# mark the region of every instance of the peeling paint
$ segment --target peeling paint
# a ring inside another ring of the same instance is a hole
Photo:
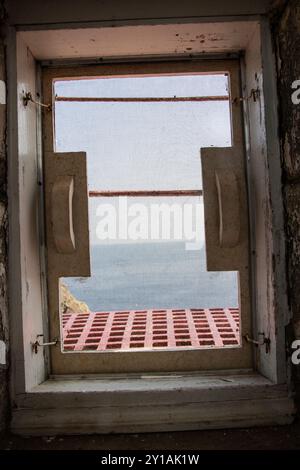
[[[4,80],[0,80],[0,104],[5,105],[6,103],[6,88]]]
[[[281,111],[281,130],[283,164],[286,180],[291,181],[300,180],[300,136],[299,132],[300,118],[300,105],[296,105],[292,102],[291,97],[293,91],[292,87],[292,83],[296,80],[300,79],[300,63],[299,59],[300,49],[300,18],[299,14],[300,8],[300,0],[291,0],[288,4],[279,21],[274,27],[274,34],[277,42],[278,60],[279,92]]]
[[[4,341],[0,340],[0,366],[2,365],[6,365],[6,345]]]
[[[286,264],[287,268],[288,290],[289,305],[293,315],[293,322],[294,336],[300,339],[300,209],[300,104],[293,103],[291,96],[293,92],[292,83],[300,78],[300,0],[291,0],[285,3],[285,8],[273,17],[273,32],[277,55],[277,64],[280,122],[279,134],[280,138],[283,175],[283,192],[285,212],[285,222],[287,254]],[[298,377],[300,382],[300,375],[298,371]]]
[[[6,109],[5,100],[6,96],[5,83],[5,50],[0,39],[0,432],[5,426],[7,421],[8,409],[8,366],[7,361],[8,339],[8,318],[7,295],[7,248],[6,244],[7,234],[7,195],[6,172]]]

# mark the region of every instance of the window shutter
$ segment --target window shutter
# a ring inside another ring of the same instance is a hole
[[[243,161],[240,149],[232,147],[225,148],[201,148],[201,155],[203,187],[207,265],[207,271],[242,271],[248,268],[248,214],[246,184]]]
[[[52,278],[80,276],[90,276],[90,260],[89,237],[88,210],[87,175],[86,164],[86,156],[85,152],[61,153],[45,152],[45,204],[48,264],[48,272]]]

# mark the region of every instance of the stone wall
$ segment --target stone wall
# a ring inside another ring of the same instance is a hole
[[[292,94],[296,91],[291,87],[295,81],[300,79],[300,0],[290,0],[285,2],[278,1],[272,15],[272,23],[274,42],[277,58],[278,93],[279,101],[279,128],[281,149],[282,179],[284,201],[287,254],[286,264],[287,268],[288,290],[288,298],[293,317],[293,333],[295,338],[300,338],[300,104],[293,103]],[[298,399],[299,401],[300,366],[296,366],[294,371],[298,390]]]
[[[300,338],[300,104],[293,104],[291,98],[293,81],[300,80],[300,0],[292,0],[286,1],[276,0],[271,18],[277,57],[278,88],[279,102],[280,106],[279,111],[282,167],[283,171],[283,189],[285,209],[286,238],[287,242],[287,267],[289,304],[293,313],[293,322],[295,335]],[[6,127],[5,82],[5,49],[0,35],[0,432],[4,427],[8,417],[8,320],[7,297],[7,208],[6,163]],[[0,1],[0,22],[4,19],[3,8],[4,1]],[[27,8],[27,13],[35,10]]]
[[[300,104],[294,104],[291,97],[293,92],[292,83],[296,80],[300,80],[300,0],[290,0],[281,14],[279,20],[274,23],[273,30],[277,53],[278,77],[278,90],[280,106],[279,110],[281,150],[283,173],[283,183],[288,257],[287,264],[289,287],[289,300],[293,315],[296,335],[300,338],[300,217]]]
[[[4,429],[8,416],[8,325],[7,290],[7,194],[6,171],[6,105],[5,66],[5,50],[2,38],[0,38],[0,432]]]

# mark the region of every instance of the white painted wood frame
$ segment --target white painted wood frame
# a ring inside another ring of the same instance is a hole
[[[227,54],[241,57],[245,98],[258,87],[260,92],[258,101],[245,100],[245,136],[247,147],[248,184],[251,224],[251,257],[253,292],[252,304],[255,340],[262,331],[271,341],[270,352],[264,347],[254,348],[255,371],[237,371],[212,373],[184,374],[140,377],[135,374],[124,377],[49,377],[47,349],[34,355],[31,345],[41,333],[47,341],[47,317],[45,309],[42,206],[37,203],[41,194],[41,143],[39,110],[31,104],[24,110],[22,96],[26,90],[34,93],[39,87],[39,66],[35,56],[35,43],[40,49],[38,59],[50,61],[60,59],[61,52],[69,41],[81,39],[82,54],[68,53],[69,63],[76,63],[82,59],[86,62],[94,61],[92,52],[87,49],[89,28],[77,24],[75,36],[72,29],[55,30],[55,34],[61,38],[57,52],[52,47],[51,30],[45,26],[39,31],[18,31],[13,27],[8,28],[8,131],[9,163],[8,174],[9,196],[9,302],[11,327],[12,387],[12,429],[14,433],[39,434],[152,431],[182,429],[195,429],[288,423],[293,419],[294,407],[290,396],[285,357],[285,327],[290,319],[286,296],[285,275],[285,256],[281,186],[281,175],[277,129],[276,79],[270,33],[267,21],[262,18],[252,21],[221,21],[219,17],[215,24],[202,22],[184,21],[184,32],[194,34],[198,32],[208,39],[212,31],[218,31],[217,41],[208,40],[193,50],[194,55],[208,58],[208,54],[223,57]],[[128,26],[123,22],[105,30],[106,42],[101,42],[101,56],[104,61],[129,60],[128,50],[124,56],[117,48],[126,39],[133,44],[136,37],[132,28],[158,28],[153,19],[152,24]],[[191,60],[185,42],[174,39],[171,32],[172,20],[162,25],[170,42],[163,44],[163,28],[161,34],[161,54],[157,48],[153,54],[149,39],[157,37],[153,31],[144,29],[139,41],[145,39],[137,54],[156,61],[162,55],[171,60],[175,55]],[[114,49],[109,48],[109,56],[104,56],[107,42],[116,45]],[[95,34],[105,34],[97,26]],[[138,60],[135,52],[130,59]]]

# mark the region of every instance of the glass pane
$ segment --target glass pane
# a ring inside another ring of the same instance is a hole
[[[65,97],[150,97],[155,97],[159,96],[163,97],[204,96],[229,96],[228,83],[228,78],[226,74],[221,73],[219,74],[198,74],[169,76],[171,75],[150,76],[136,77],[138,76],[126,77],[115,77],[61,80],[55,80],[55,95]]]
[[[200,148],[212,146],[225,147],[231,145],[231,129],[229,101],[203,101],[199,102],[60,102],[55,102],[56,152],[73,151],[86,151],[88,155],[89,190],[100,189],[104,190],[201,189]],[[197,79],[199,93],[215,93],[214,84],[216,78],[221,89],[227,87],[227,76],[205,76],[179,77],[192,81],[196,88]],[[170,77],[153,78],[155,85],[151,95],[151,87],[148,82],[144,92],[148,95],[166,96],[166,90],[169,80],[178,81],[175,85],[179,88],[182,84],[180,78]],[[102,88],[108,87],[107,95],[114,91],[119,96],[115,86],[110,90],[110,79],[78,80],[75,88],[82,87],[81,95],[87,95],[91,84],[100,83]],[[131,93],[135,79],[123,79],[111,79],[119,84],[124,94],[123,80],[128,84],[127,96]],[[69,82],[56,82],[55,91],[63,85],[66,92]]]
[[[64,351],[104,351],[110,349],[121,350],[139,348],[210,347],[239,346],[238,278],[236,272],[206,272],[203,198],[200,194],[171,197],[89,197],[91,278],[61,278]],[[202,190],[202,180],[200,158],[200,147],[231,146],[231,125],[227,74],[212,75],[110,78],[55,81],[55,93],[60,97],[71,97],[74,101],[55,101],[55,144],[57,152],[87,151],[89,191]],[[175,97],[211,97],[202,101],[157,101],[153,102],[121,101],[75,101],[79,98],[104,98]],[[138,337],[139,329],[143,329],[143,336]]]
[[[207,272],[204,238],[204,218],[202,198],[197,197],[151,198],[128,198],[90,198],[89,204],[91,252],[91,266],[92,274],[90,278],[66,278],[62,281],[78,299],[86,303],[91,311],[163,308],[203,308],[238,307],[237,275],[233,272]]]

